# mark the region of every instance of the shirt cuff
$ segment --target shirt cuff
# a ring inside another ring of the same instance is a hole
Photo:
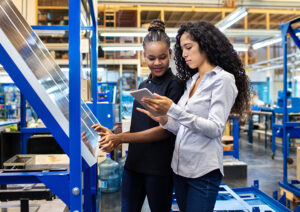
[[[168,122],[164,125],[162,125],[160,124],[161,127],[171,132],[175,135],[177,134],[178,130],[178,123],[174,121],[174,119],[170,117],[168,117]]]
[[[173,118],[174,119],[176,120],[181,116],[179,115],[183,112],[182,111],[181,107],[174,103],[172,103],[172,104],[168,111],[166,115]]]

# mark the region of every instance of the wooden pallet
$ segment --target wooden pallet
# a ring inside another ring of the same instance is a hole
[[[286,194],[286,198],[291,201],[294,202],[300,202],[300,197],[297,196],[291,192],[281,187],[280,188],[280,193],[281,197],[284,193],[285,192]]]

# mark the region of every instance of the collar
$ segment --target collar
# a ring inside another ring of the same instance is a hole
[[[147,83],[152,82],[158,84],[162,84],[160,83],[164,82],[164,80],[170,76],[174,75],[173,74],[171,68],[167,68],[169,69],[160,77],[156,77],[152,78],[151,72],[149,75],[146,81]]]
[[[213,73],[217,74],[223,69],[221,67],[217,66],[210,71],[205,74],[205,75],[208,74],[212,74]],[[198,72],[192,76],[192,80],[197,80],[197,79],[199,76],[199,72]]]

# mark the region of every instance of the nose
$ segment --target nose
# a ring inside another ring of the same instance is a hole
[[[160,65],[161,63],[162,62],[158,59],[155,59],[154,64],[155,65]]]
[[[185,58],[187,57],[187,55],[185,51],[183,49],[182,53],[182,57]]]

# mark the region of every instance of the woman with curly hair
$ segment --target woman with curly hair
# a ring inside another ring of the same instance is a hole
[[[240,59],[229,40],[213,25],[207,22],[198,22],[181,25],[176,38],[175,51],[175,60],[178,72],[177,76],[185,82],[186,87],[183,95],[177,104],[167,97],[154,94],[155,98],[144,98],[143,100],[152,111],[162,115],[158,117],[154,117],[147,111],[143,109],[137,109],[160,123],[163,127],[177,136],[171,166],[172,166],[176,197],[180,210],[185,212],[202,211],[213,211],[222,177],[224,175],[223,168],[223,152],[221,140],[225,125],[230,112],[235,113],[240,115],[249,108],[249,80],[246,74]]]

